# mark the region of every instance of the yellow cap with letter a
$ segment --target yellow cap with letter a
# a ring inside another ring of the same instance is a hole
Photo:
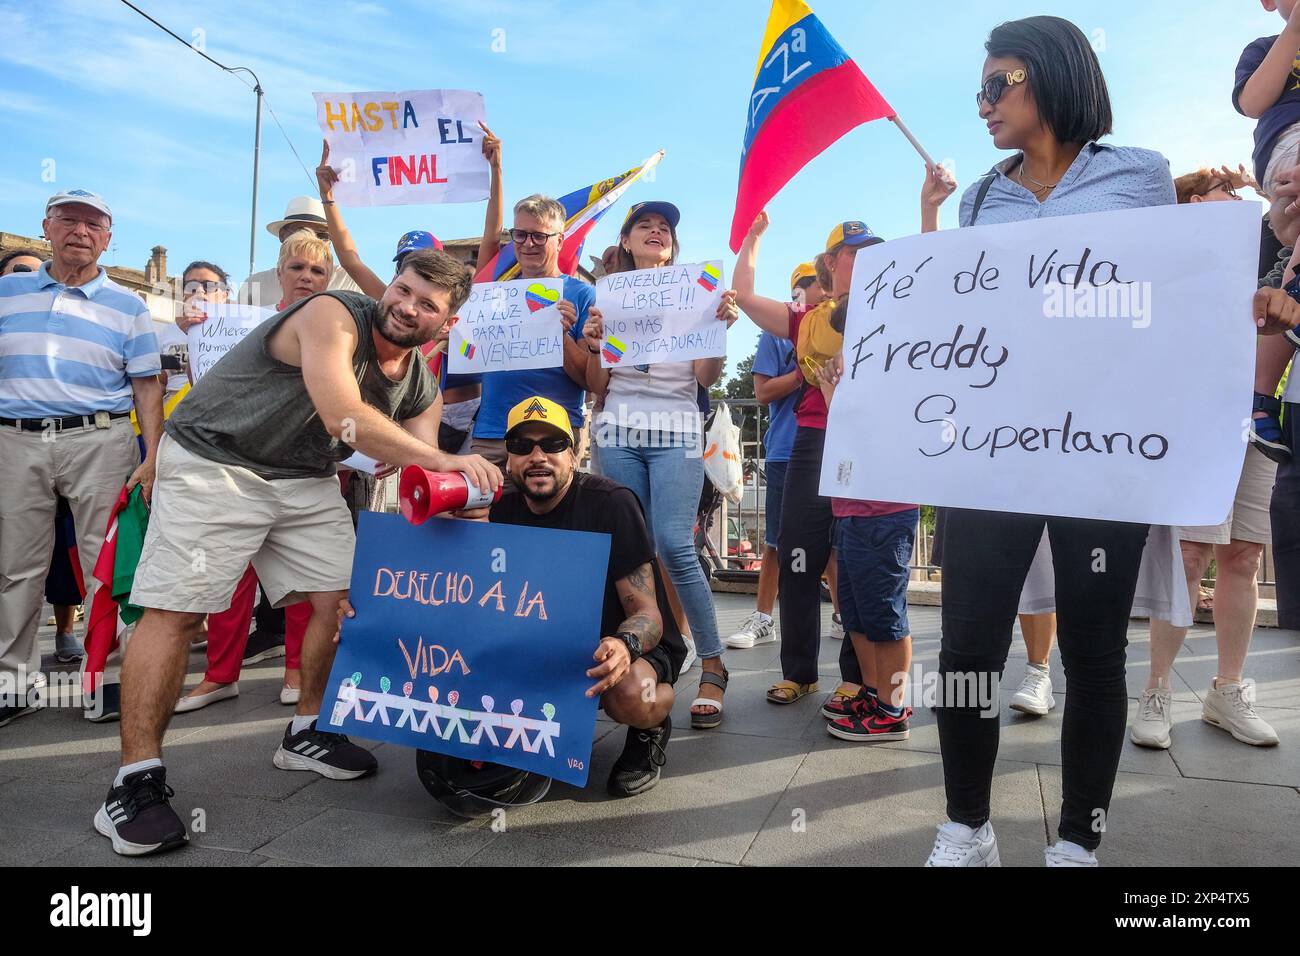
[[[568,437],[572,443],[574,438],[568,413],[562,406],[547,398],[535,395],[516,404],[508,413],[506,438],[508,438],[519,428],[528,424],[543,424]]]

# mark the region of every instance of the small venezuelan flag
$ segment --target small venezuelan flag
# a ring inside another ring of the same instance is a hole
[[[705,266],[703,271],[697,281],[704,288],[710,292],[715,291],[721,278],[721,270],[710,264]]]
[[[611,364],[616,364],[620,362],[626,349],[626,344],[613,337],[608,337],[603,348],[603,357]]]
[[[476,346],[466,341],[462,343],[460,351],[463,356],[468,359],[472,359],[476,351]]]

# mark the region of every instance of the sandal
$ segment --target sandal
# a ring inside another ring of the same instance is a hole
[[[766,696],[770,703],[782,705],[792,704],[802,697],[817,692],[819,688],[818,682],[802,684],[787,680],[782,680],[769,687]]]
[[[723,701],[699,696],[691,704],[691,728],[696,729],[714,729],[722,723]],[[711,671],[703,670],[699,683],[700,687],[706,684],[718,687],[725,693],[729,679],[729,673],[724,665],[723,673],[719,675]],[[704,714],[696,714],[693,709],[698,706],[715,708],[714,713]]]

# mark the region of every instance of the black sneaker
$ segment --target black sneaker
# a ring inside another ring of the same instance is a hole
[[[121,716],[121,688],[119,683],[101,683],[99,689],[92,695],[83,699],[83,710],[85,719],[91,722],[101,723],[119,720]]]
[[[34,706],[30,706],[25,703],[5,706],[0,706],[0,727],[5,726],[19,717],[29,714],[35,713],[39,708]]]
[[[663,723],[658,727],[647,730],[629,727],[624,750],[612,769],[607,786],[609,793],[614,796],[625,797],[637,795],[651,789],[658,783],[662,768],[666,762],[666,750],[672,731],[671,717],[666,717]]]
[[[244,653],[241,666],[247,666],[268,660],[285,656],[285,633],[275,633],[259,629],[250,634]]]
[[[292,734],[292,722],[287,729],[281,745],[274,755],[273,762],[278,769],[313,771],[331,779],[346,780],[359,778],[375,771],[379,763],[371,752],[351,742],[346,735],[318,730],[314,720],[311,726],[296,734]]]
[[[895,740],[906,740],[910,737],[909,719],[912,714],[912,708],[905,708],[900,716],[894,716],[886,713],[877,706],[872,706],[869,711],[861,711],[849,717],[830,722],[827,726],[828,733],[840,739],[859,742],[879,742]]]
[[[127,775],[121,786],[111,788],[94,818],[95,830],[112,841],[113,850],[120,855],[141,856],[177,848],[188,842],[188,834],[184,823],[172,808],[168,800],[175,793],[165,782],[166,768],[158,766]]]

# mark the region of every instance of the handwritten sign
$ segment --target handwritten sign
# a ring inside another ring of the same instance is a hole
[[[482,94],[458,89],[394,92],[314,93],[319,125],[330,148],[330,163],[339,173],[340,180],[334,189],[335,200],[345,206],[362,206],[470,202],[488,198],[490,171],[482,152],[482,131],[477,123],[486,118]]]
[[[219,360],[236,345],[244,339],[250,331],[276,313],[272,310],[244,304],[228,303],[224,304],[209,304],[204,306],[208,319],[190,327],[186,334],[191,371],[195,383]]]
[[[831,404],[820,486],[823,495],[1173,525],[1218,524],[1228,512],[1239,477],[1249,425],[1256,337],[1252,314],[1260,215],[1258,204],[1242,202],[1153,207],[953,230],[886,242],[857,253],[844,340],[844,375]]]
[[[457,374],[562,367],[564,356],[564,332],[557,304],[563,297],[563,278],[534,278],[473,285],[468,301],[459,310],[459,320],[452,328],[449,341],[450,373]]]
[[[601,354],[601,367],[612,368],[621,364],[641,365],[724,356],[726,351],[726,324],[717,319],[716,312],[725,286],[721,261],[673,266],[608,275],[597,281],[595,301],[603,316],[605,336]]]
[[[438,518],[416,527],[398,516],[368,512],[360,515],[350,594],[356,617],[345,621],[322,705],[330,730],[535,772],[581,787],[586,784],[598,699],[584,696],[593,681],[585,675],[599,642],[603,591],[589,583],[606,578],[609,536]]]

